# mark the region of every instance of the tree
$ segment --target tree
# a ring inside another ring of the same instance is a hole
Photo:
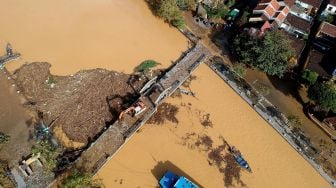
[[[157,15],[162,18],[166,21],[174,26],[179,28],[183,28],[185,24],[184,23],[183,17],[179,8],[176,0],[152,0],[151,3]]]
[[[309,86],[315,84],[317,80],[319,75],[316,72],[308,70],[304,70],[303,75],[302,73],[302,78]]]
[[[102,184],[100,180],[93,180],[91,175],[87,173],[83,173],[81,172],[75,171],[65,179],[64,179],[62,183],[62,187],[67,188],[89,188],[93,187],[95,188],[102,187]]]
[[[220,6],[212,8],[208,6],[204,6],[205,9],[209,17],[214,18],[222,18],[229,14],[229,8],[225,5],[220,5]]]
[[[197,3],[196,0],[176,0],[178,7],[182,10],[196,10]]]
[[[57,161],[56,159],[59,154],[59,150],[53,146],[46,140],[43,140],[36,143],[32,148],[32,154],[35,155],[40,154],[41,158],[42,161],[47,170],[51,171],[55,169],[57,165]]]
[[[135,71],[140,72],[146,72],[150,70],[152,68],[158,65],[159,65],[159,63],[153,60],[146,60],[144,61],[139,65],[135,68]]]
[[[4,144],[9,142],[10,136],[7,135],[2,132],[0,132],[0,144]]]
[[[329,23],[332,23],[334,20],[334,16],[333,15],[329,15],[327,16],[325,21]]]
[[[234,39],[232,47],[233,52],[237,55],[240,61],[258,69],[270,75],[275,75],[279,77],[282,77],[289,67],[289,59],[292,57],[293,51],[285,37],[280,31],[275,30],[267,32],[263,38],[257,38],[249,36],[246,32],[239,35]]]
[[[248,11],[249,10],[245,10],[243,13],[242,17],[241,18],[241,22],[242,24],[246,24],[248,22],[248,18],[250,14]]]
[[[232,7],[236,2],[235,0],[228,0],[226,4],[228,7]]]
[[[328,111],[332,110],[335,114],[336,112],[336,84],[331,81],[327,82],[319,83],[321,82],[316,83],[310,87],[309,86],[308,93],[308,97],[315,102],[316,105],[320,106],[323,110]]]
[[[241,64],[235,64],[233,67],[234,72],[240,77],[244,77],[246,73],[246,69],[245,66],[244,66]]]
[[[299,117],[294,115],[291,115],[287,117],[288,121],[288,123],[294,126],[298,127],[302,125],[302,124]]]

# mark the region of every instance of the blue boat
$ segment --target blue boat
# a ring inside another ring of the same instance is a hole
[[[173,173],[174,172],[167,171],[164,175],[160,180],[159,183],[161,188],[199,188],[196,184],[192,182],[185,177],[183,176],[179,176]]]
[[[252,173],[252,170],[247,162],[243,157],[241,153],[233,146],[231,148],[230,146],[230,151],[233,155],[236,161],[241,167],[245,169],[249,172]]]

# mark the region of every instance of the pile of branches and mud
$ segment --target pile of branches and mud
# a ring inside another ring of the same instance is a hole
[[[23,66],[14,72],[13,77],[15,80],[19,90],[28,100],[27,107],[42,114],[42,118],[46,125],[52,123],[53,127],[61,128],[69,140],[85,144],[92,139],[108,125],[117,119],[119,113],[135,100],[138,96],[135,88],[139,89],[144,83],[145,79],[135,79],[132,77],[133,86],[129,85],[130,75],[102,69],[84,70],[80,71],[73,75],[65,76],[57,76],[50,74],[50,64],[46,63],[30,63]]]

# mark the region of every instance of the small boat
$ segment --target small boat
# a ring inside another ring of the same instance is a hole
[[[179,176],[172,172],[169,171],[168,170],[160,180],[159,183],[161,188],[199,188],[196,184],[192,182],[185,177],[183,176]]]
[[[232,154],[234,157],[236,161],[241,167],[245,169],[249,172],[252,173],[252,170],[247,162],[243,157],[239,150],[238,150],[233,146],[231,147],[230,145],[229,150]]]

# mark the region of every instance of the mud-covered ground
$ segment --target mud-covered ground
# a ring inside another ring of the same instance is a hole
[[[65,76],[59,76],[51,75],[49,71],[50,67],[49,63],[32,63],[24,65],[16,71],[13,76],[20,91],[28,100],[26,104],[27,107],[39,113],[46,125],[51,125],[55,131],[55,135],[62,143],[66,147],[84,146],[89,141],[93,139],[105,126],[110,124],[115,121],[119,113],[130,103],[136,99],[135,90],[139,89],[145,80],[143,77],[133,79],[132,84],[128,84],[130,75],[102,69],[84,70],[80,71],[73,75]],[[73,143],[82,143],[77,145]]]

